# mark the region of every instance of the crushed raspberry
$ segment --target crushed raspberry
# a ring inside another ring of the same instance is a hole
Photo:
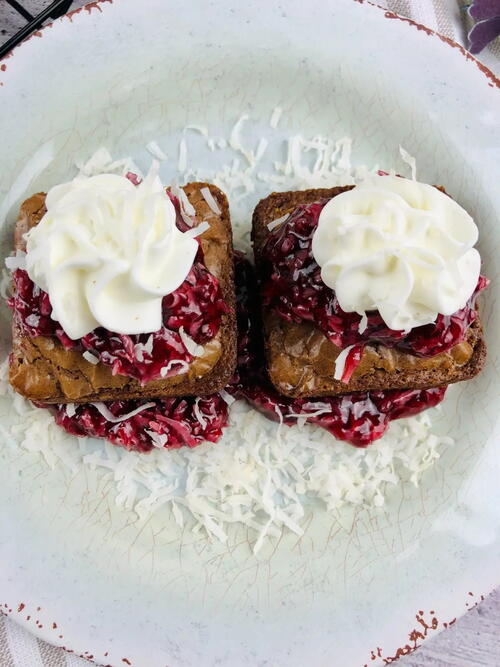
[[[364,348],[360,343],[359,345],[353,345],[347,354],[344,365],[344,368],[340,378],[341,382],[348,383],[361,360]]]
[[[424,390],[390,391],[354,393],[342,396],[317,399],[293,399],[281,396],[270,387],[254,385],[245,389],[245,396],[252,406],[274,421],[280,421],[289,426],[296,424],[300,420],[317,425],[327,430],[337,439],[346,441],[357,447],[365,447],[384,435],[391,420],[414,415],[441,402],[445,396],[446,386]]]
[[[75,413],[68,416],[67,405],[59,405],[55,410],[55,419],[57,424],[73,435],[104,438],[113,444],[122,446],[129,450],[147,452],[155,447],[173,449],[183,446],[194,447],[205,441],[216,442],[222,436],[222,429],[228,424],[228,412],[227,403],[217,394],[206,397],[169,398],[150,401],[140,400],[114,401],[106,404],[106,408],[116,417],[130,413],[141,405],[150,402],[154,404],[135,415],[117,423],[108,420],[94,404],[75,405]]]
[[[475,305],[477,295],[488,285],[488,280],[480,275],[476,289],[464,307],[449,317],[439,314],[434,323],[414,328],[408,333],[388,329],[377,310],[367,313],[368,323],[363,333],[359,333],[361,316],[356,313],[346,313],[341,309],[334,291],[322,282],[320,268],[312,255],[312,239],[321,211],[329,199],[321,199],[315,203],[299,206],[284,223],[270,234],[262,252],[262,289],[264,305],[274,308],[283,319],[290,322],[311,322],[321,329],[334,344],[343,349],[352,344],[380,343],[388,347],[395,347],[420,357],[430,357],[446,351],[464,340],[466,332],[477,316]]]
[[[218,281],[203,264],[203,252],[200,245],[194,264],[186,279],[178,289],[163,298],[163,328],[151,334],[123,335],[99,327],[79,340],[71,340],[65,333],[59,323],[51,318],[52,310],[49,295],[33,283],[25,271],[18,269],[14,272],[14,297],[8,301],[24,333],[29,336],[54,336],[68,349],[74,348],[89,352],[111,368],[113,373],[132,377],[144,384],[161,377],[166,378],[184,371],[194,358],[187,349],[179,332],[182,326],[185,333],[198,344],[203,345],[215,337],[220,327],[222,314],[227,312]],[[171,196],[177,212],[177,225],[183,232],[187,227],[180,215],[177,199]]]
[[[238,358],[236,371],[226,391],[238,399],[244,399],[270,419],[292,426],[300,420],[315,424],[327,430],[335,437],[359,447],[365,447],[385,433],[391,420],[414,415],[427,408],[437,405],[444,397],[446,387],[423,390],[401,390],[355,393],[339,397],[311,399],[292,399],[278,394],[265,375],[265,364],[262,340],[259,334],[261,330],[256,280],[252,266],[241,253],[235,253],[235,277],[237,294]],[[56,422],[68,432],[78,436],[100,437],[130,450],[148,452],[154,447],[177,448],[184,445],[193,447],[204,441],[217,442],[228,422],[228,408],[220,393],[199,398],[190,397],[153,400],[154,405],[118,423],[108,420],[94,404],[74,405],[74,411],[68,411],[68,406],[47,407],[55,412]],[[128,414],[149,401],[141,400],[107,402],[106,407],[115,417]]]
[[[142,181],[142,180],[138,175],[133,172],[128,171],[125,175],[125,176],[133,185],[138,186]]]
[[[344,440],[358,447],[365,447],[385,433],[391,420],[414,415],[443,401],[446,387],[418,390],[397,390],[355,393],[338,397],[304,398],[290,398],[278,394],[264,374],[265,362],[262,342],[257,332],[262,330],[259,315],[259,305],[257,301],[257,287],[253,270],[249,262],[237,253],[236,260],[236,278],[238,309],[238,362],[237,371],[232,384],[227,390],[237,398],[243,398],[269,418],[291,426],[302,420],[325,429],[338,439]]]

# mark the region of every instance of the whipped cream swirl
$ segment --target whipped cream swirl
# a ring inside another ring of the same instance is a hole
[[[137,187],[125,177],[114,174],[102,174],[90,177],[80,176],[69,182],[53,187],[46,196],[47,211],[37,226],[31,229],[26,236],[27,244],[26,266],[29,276],[37,286],[48,293],[53,308],[52,319],[59,321],[66,334],[72,339],[79,339],[99,326],[121,334],[151,333],[162,328],[162,298],[177,289],[186,278],[193,264],[198,248],[198,242],[194,237],[203,230],[195,228],[184,233],[177,228],[175,209],[158,176],[158,164],[154,162],[147,176]]]
[[[472,218],[458,203],[436,188],[427,184],[392,176],[376,176],[350,190],[331,199],[322,209],[312,243],[313,256],[321,268],[321,277],[325,284],[334,290],[342,310],[363,315],[368,311],[378,310],[386,325],[393,330],[404,330],[434,322],[438,314],[451,315],[464,306],[476,287],[480,270],[480,255],[474,247],[478,237],[478,229]]]

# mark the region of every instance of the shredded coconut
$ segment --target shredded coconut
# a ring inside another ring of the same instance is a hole
[[[203,415],[199,406],[200,398],[196,398],[193,408],[193,411],[202,428],[205,428],[207,424],[207,421]]]
[[[221,215],[221,210],[217,202],[213,196],[209,188],[204,186],[200,191],[205,200],[212,211],[217,215]]]
[[[195,216],[196,212],[193,206],[190,202],[183,188],[179,187],[177,190],[179,197],[181,207],[185,214],[189,216]],[[192,220],[191,223],[192,225]]]
[[[116,160],[113,159],[110,153],[105,147],[101,147],[91,156],[89,160],[84,163],[75,162],[81,176],[92,176],[103,173],[116,173],[120,175],[124,175],[131,171],[141,179],[143,176],[142,172],[132,159],[128,157]]]
[[[12,294],[12,276],[10,270],[6,269],[7,268],[2,268],[0,275],[0,296],[5,299],[9,298]]]
[[[145,428],[145,432],[149,435],[154,446],[159,448],[163,448],[168,440],[168,435],[164,434],[159,434],[155,432]]]
[[[256,163],[260,161],[264,154],[269,144],[268,140],[262,137],[259,141],[256,151],[255,156],[255,161]]]
[[[166,366],[162,367],[160,371],[160,374],[162,378],[167,376],[170,371],[175,365],[179,365],[181,367],[177,370],[176,374],[181,374],[187,372],[189,369],[189,363],[184,360],[178,359],[173,359],[168,362]]]
[[[150,334],[145,344],[144,345],[144,351],[151,355],[153,351],[153,336],[154,335]]]
[[[267,227],[269,231],[273,230],[284,222],[289,216],[289,214],[286,214],[274,220],[267,224]]]
[[[348,355],[350,351],[355,345],[350,345],[345,348],[341,350],[341,351],[335,360],[335,365],[334,380],[342,380],[343,374],[344,374],[345,364],[347,360]]]
[[[28,326],[34,327],[38,327],[40,322],[40,316],[34,313],[33,313],[26,317],[25,321]]]
[[[241,136],[241,130],[244,123],[249,119],[249,115],[243,114],[234,125],[230,135],[229,142],[230,147],[244,156],[251,167],[256,163],[254,152],[248,149],[243,146]]]
[[[187,145],[184,136],[180,141],[179,145],[179,149],[178,166],[177,164],[178,171],[182,173],[186,171],[187,165]]]
[[[155,407],[155,403],[151,402],[145,403],[141,405],[136,409],[118,417],[115,416],[104,403],[100,402],[91,403],[99,412],[104,418],[113,423],[118,423],[130,418],[151,407]]]
[[[157,142],[153,140],[149,142],[145,147],[152,156],[160,161],[165,161],[168,157],[164,151],[160,147]]]
[[[22,251],[17,250],[15,254],[6,258],[5,263],[6,268],[10,270],[10,271],[14,271],[18,269],[26,270],[26,253]]]
[[[416,159],[412,156],[400,145],[399,150],[402,160],[410,167],[411,171],[411,179],[416,181]]]
[[[210,228],[210,224],[206,221],[204,221],[200,223],[200,224],[185,232],[186,235],[192,237],[190,238],[195,238],[203,234],[204,232]]]
[[[184,130],[192,130],[198,132],[206,138],[208,138],[208,130],[207,126],[204,126],[195,124],[191,124],[186,126],[185,126]]]
[[[190,354],[195,357],[199,357],[203,355],[204,351],[203,346],[197,344],[185,331],[183,325],[179,329],[179,334],[183,343]]]
[[[224,401],[225,401],[228,406],[231,406],[235,401],[234,397],[227,392],[227,391],[223,389],[221,390],[220,390],[219,394]]]
[[[368,323],[368,318],[366,312],[364,312],[359,323],[358,328],[358,333],[363,334],[367,327]]]
[[[91,351],[85,350],[82,355],[85,360],[94,365],[98,364],[99,362],[99,358],[90,352]]]
[[[273,111],[271,115],[269,124],[272,129],[276,128],[281,118],[282,112],[283,111],[281,107],[278,106],[273,109]]]

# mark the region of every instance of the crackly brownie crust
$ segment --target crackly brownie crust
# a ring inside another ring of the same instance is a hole
[[[56,338],[40,336],[32,338],[23,334],[14,315],[13,322],[13,349],[10,359],[9,378],[14,389],[29,399],[49,403],[73,402],[78,403],[121,399],[150,398],[211,394],[223,388],[233,374],[236,362],[236,331],[232,235],[228,203],[225,194],[215,186],[205,183],[190,183],[183,188],[195,210],[197,222],[206,221],[211,225],[200,237],[206,266],[219,281],[224,301],[229,307],[229,312],[223,314],[220,328],[215,338],[206,344],[204,354],[192,361],[187,373],[152,381],[143,386],[136,380],[122,375],[112,375],[111,368],[101,363],[93,364],[85,360],[79,350],[66,350]],[[45,211],[45,193],[37,193],[22,204],[14,235],[15,249],[25,250],[24,233],[39,222]],[[203,187],[209,188],[221,211],[220,215],[214,214],[201,193]]]
[[[465,341],[455,346],[447,352],[428,358],[422,358],[379,344],[366,345],[359,365],[348,384],[334,379],[336,357],[340,352],[340,348],[331,342],[322,331],[312,323],[289,323],[282,319],[273,309],[264,307],[262,311],[268,374],[272,383],[280,393],[292,397],[331,396],[360,391],[409,388],[413,389],[440,386],[472,378],[482,369],[486,355],[486,348],[479,317],[468,330]],[[260,253],[269,234],[267,224],[294,210],[298,205],[311,203],[322,198],[331,198],[354,187],[348,186],[328,189],[315,189],[295,192],[273,193],[258,203],[253,215],[252,236],[257,269],[259,275]]]

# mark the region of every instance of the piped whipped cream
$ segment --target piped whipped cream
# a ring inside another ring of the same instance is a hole
[[[455,201],[434,186],[394,176],[374,176],[361,184],[331,199],[322,209],[312,243],[312,252],[321,269],[321,277],[325,284],[334,290],[341,307],[345,312],[355,312],[363,316],[368,311],[378,310],[386,325],[393,330],[404,330],[434,322],[438,314],[451,315],[464,306],[476,287],[480,270],[480,255],[474,247],[478,237],[478,229],[471,216]]]
[[[176,211],[158,176],[158,163],[154,162],[146,178],[137,187],[126,177],[114,174],[101,174],[89,177],[79,176],[71,181],[54,187],[47,193],[46,202],[47,211],[39,223],[27,235],[26,269],[32,281],[49,295],[53,310],[52,318],[58,321],[70,339],[79,339],[99,326],[121,334],[151,333],[162,327],[162,298],[176,290],[186,278],[193,264],[198,248],[198,241],[194,238],[205,229],[205,225],[182,232],[176,227]]]

